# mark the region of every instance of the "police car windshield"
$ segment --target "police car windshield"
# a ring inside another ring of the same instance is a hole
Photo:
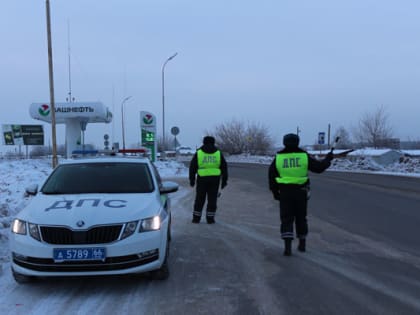
[[[147,163],[113,163],[108,163],[64,164],[57,167],[40,190],[45,194],[71,194],[94,193],[149,193],[153,191],[154,187],[151,173]]]

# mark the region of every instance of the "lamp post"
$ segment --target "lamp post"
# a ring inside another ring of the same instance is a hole
[[[162,67],[162,129],[163,143],[163,147],[164,151],[166,148],[166,144],[165,127],[165,103],[164,84],[164,72],[166,64],[171,60],[176,57],[178,53],[175,53],[167,59],[164,63]]]
[[[125,102],[131,98],[131,96],[128,96],[122,101],[121,106],[121,113],[122,129],[122,136],[123,146],[123,150],[125,150],[125,134],[124,117],[124,106]]]

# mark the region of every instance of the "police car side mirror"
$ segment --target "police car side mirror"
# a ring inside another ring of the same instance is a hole
[[[177,183],[169,181],[164,181],[161,186],[159,190],[161,194],[165,194],[175,192],[178,190],[179,186]]]
[[[31,185],[27,187],[26,186],[25,192],[27,196],[35,196],[37,194],[38,190],[38,186],[37,184],[33,184]]]

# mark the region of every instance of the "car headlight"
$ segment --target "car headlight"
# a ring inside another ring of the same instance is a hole
[[[14,219],[12,226],[12,232],[16,234],[26,235],[27,231],[26,222],[22,220],[16,219]]]
[[[156,216],[152,217],[141,220],[140,228],[139,232],[155,231],[160,229],[161,227],[161,220],[160,216]]]
[[[122,234],[121,236],[121,240],[126,238],[134,233],[137,227],[138,222],[137,221],[134,221],[126,223]]]
[[[29,234],[35,239],[39,241],[41,241],[41,239],[39,229],[37,224],[29,223],[28,222],[29,230]]]

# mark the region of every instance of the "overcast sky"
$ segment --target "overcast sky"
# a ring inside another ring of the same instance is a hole
[[[182,145],[197,146],[207,130],[232,119],[260,123],[268,127],[277,143],[281,143],[282,136],[300,127],[301,144],[314,144],[320,131],[326,132],[329,123],[333,131],[341,126],[351,130],[365,113],[373,111],[382,105],[386,108],[395,135],[403,140],[420,138],[420,1],[416,0],[259,0],[55,0],[51,0],[52,32],[56,102],[65,101],[69,91],[68,43],[70,38],[72,95],[79,101],[102,101],[114,114],[113,124],[88,124],[85,138],[87,143],[103,144],[103,134],[108,133],[114,141],[121,141],[121,101],[128,96],[133,96],[125,105],[126,143],[130,144],[139,142],[139,111],[145,110],[156,114],[160,133],[162,129],[161,68],[166,59],[174,53],[179,53],[165,68],[165,118],[167,132],[173,125],[180,128],[179,139]],[[2,0],[0,10],[0,84],[1,88],[0,123],[39,124],[28,115],[29,105],[34,102],[49,102],[48,69],[45,0]],[[64,126],[58,126],[58,143],[64,143]]]

